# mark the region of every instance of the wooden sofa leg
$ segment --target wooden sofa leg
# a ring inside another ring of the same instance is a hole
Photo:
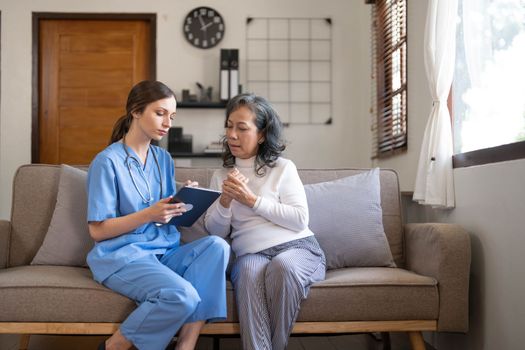
[[[30,336],[30,334],[22,334],[21,336],[20,334],[19,349],[20,350],[27,350],[29,346]]]
[[[422,335],[422,333],[418,331],[413,331],[415,332],[408,332],[412,349],[413,350],[424,350],[426,349],[424,341]]]
[[[383,350],[391,350],[390,333],[388,332],[381,332],[381,336],[383,344]]]
[[[213,345],[212,349],[215,350],[220,350],[220,340],[221,338],[217,336],[214,336],[213,339]]]

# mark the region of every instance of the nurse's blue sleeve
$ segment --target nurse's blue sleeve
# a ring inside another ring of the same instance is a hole
[[[88,203],[88,209],[87,218],[88,222],[93,221],[101,221],[118,216],[118,189],[115,171],[112,163],[109,159],[96,157],[89,168],[87,181]]]
[[[163,198],[175,194],[176,190],[175,172],[174,163],[172,156],[165,150],[155,145],[155,149],[157,149],[161,168],[162,168],[163,177],[165,180],[165,189],[163,195],[162,193]]]
[[[168,195],[171,195],[176,193],[177,191],[177,187],[175,177],[175,171],[174,162],[170,155],[169,161],[170,177],[169,175],[170,182],[169,180],[170,188],[170,192],[168,192]]]

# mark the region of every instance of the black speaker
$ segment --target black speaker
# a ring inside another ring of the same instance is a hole
[[[169,129],[168,138],[168,152],[173,155],[177,153],[192,153],[192,135],[183,135],[183,127],[173,127]]]

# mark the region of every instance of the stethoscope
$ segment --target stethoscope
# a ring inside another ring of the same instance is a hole
[[[124,138],[122,141],[124,149],[126,153],[125,163],[126,163],[130,177],[134,186],[136,190],[140,196],[144,204],[150,203],[154,200],[149,183],[143,170],[140,162],[134,156],[130,155],[129,151],[127,150],[127,146]],[[131,167],[131,160],[135,162],[135,165],[140,175],[145,182],[148,193],[148,198],[144,195],[138,186],[133,174]],[[160,199],[163,195],[163,183],[162,174],[158,160],[154,150],[151,151],[159,173],[160,185]]]

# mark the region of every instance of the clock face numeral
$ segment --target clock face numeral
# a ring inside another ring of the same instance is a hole
[[[214,47],[221,41],[224,36],[225,29],[225,25],[221,16],[216,10],[208,7],[197,7],[188,13],[183,22],[183,33],[187,41],[192,45],[198,48],[208,49]]]

